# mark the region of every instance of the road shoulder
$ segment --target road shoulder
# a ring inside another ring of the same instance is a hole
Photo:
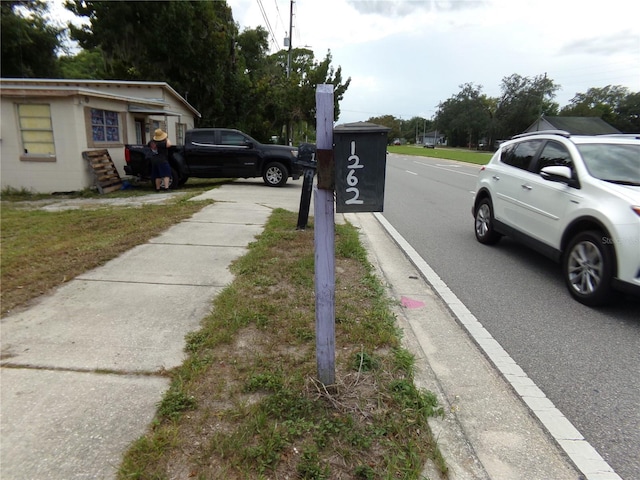
[[[450,469],[450,479],[512,479],[517,478],[566,480],[579,478],[579,474],[571,462],[453,316],[447,307],[372,214],[347,214],[346,219],[360,230],[362,241],[370,255],[370,259],[392,298],[397,301],[394,310],[403,333],[405,346],[414,354],[416,361],[416,386],[435,392],[445,410],[444,418],[432,420],[432,429]]]

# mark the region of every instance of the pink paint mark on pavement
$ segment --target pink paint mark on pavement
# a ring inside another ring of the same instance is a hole
[[[425,306],[425,303],[421,301],[412,299],[404,296],[402,296],[401,299],[401,303],[404,307],[413,309],[414,308],[420,308]]]

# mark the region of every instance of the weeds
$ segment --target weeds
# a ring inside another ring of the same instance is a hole
[[[182,366],[168,373],[172,379],[170,388],[158,406],[157,414],[146,435],[135,442],[125,456],[119,470],[119,478],[155,479],[178,478],[218,479],[281,478],[291,474],[310,479],[351,478],[355,479],[418,478],[426,459],[432,458],[446,477],[447,468],[430,433],[426,418],[443,413],[432,395],[413,386],[413,356],[400,346],[400,335],[383,288],[369,264],[355,228],[349,225],[336,225],[336,337],[336,385],[324,386],[316,380],[315,350],[313,224],[304,231],[295,231],[296,215],[283,210],[275,210],[263,234],[232,267],[236,280],[216,297],[211,314],[203,321],[201,329],[186,336],[187,359]],[[11,309],[140,243],[202,208],[203,204],[187,201],[190,195],[162,206],[47,212],[25,207],[22,202],[49,198],[22,191],[2,191],[2,310]]]
[[[171,374],[174,379],[154,424],[144,439],[132,446],[120,468],[119,478],[172,478],[187,470],[194,478],[215,479],[281,478],[293,474],[306,479],[350,478],[354,479],[419,478],[426,460],[441,458],[427,424],[427,417],[443,413],[432,394],[416,389],[413,383],[413,356],[400,346],[399,332],[383,289],[367,261],[355,228],[342,224],[336,232],[336,263],[341,272],[336,282],[336,385],[325,386],[316,380],[313,275],[313,230],[295,231],[296,217],[291,212],[276,210],[262,235],[251,245],[247,254],[232,265],[236,280],[215,298],[212,313],[203,321],[202,329],[187,336],[186,348],[190,358]],[[147,452],[157,437],[162,456],[150,456]],[[174,442],[166,442],[167,431],[176,433]],[[439,466],[445,476],[447,467],[442,461]]]

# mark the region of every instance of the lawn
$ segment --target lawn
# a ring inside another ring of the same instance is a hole
[[[261,236],[250,245],[248,253],[231,265],[236,280],[215,298],[210,314],[202,320],[202,327],[185,338],[186,362],[167,374],[172,384],[160,403],[146,435],[136,441],[126,453],[118,474],[119,479],[176,478],[221,479],[301,478],[312,479],[346,479],[419,478],[428,462],[446,478],[447,468],[429,428],[428,418],[443,413],[433,393],[417,389],[413,382],[414,357],[402,345],[388,296],[368,261],[356,229],[350,225],[336,225],[336,267],[342,273],[336,280],[335,307],[336,339],[335,385],[325,386],[316,381],[313,222],[304,230],[296,230],[297,213],[276,209]],[[7,315],[83,272],[101,264],[194,214],[210,202],[189,201],[196,193],[216,186],[205,182],[204,186],[191,185],[184,194],[161,205],[131,206],[103,206],[53,212],[38,208],[56,198],[9,191],[3,192],[1,219],[2,311]],[[114,192],[113,197],[137,196],[148,192],[135,190]],[[81,197],[107,198],[82,191]]]
[[[439,147],[432,149],[428,148],[424,148],[420,145],[405,145],[403,146],[388,146],[388,152],[391,153],[438,158],[459,161],[481,165],[487,164],[491,158],[493,152],[484,152],[457,148]]]

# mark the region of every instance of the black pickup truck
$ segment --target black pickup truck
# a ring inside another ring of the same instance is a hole
[[[200,178],[253,178],[262,177],[267,186],[284,186],[289,178],[298,179],[304,171],[297,159],[297,148],[281,145],[261,144],[246,134],[237,130],[220,128],[201,128],[186,131],[184,146],[172,146],[169,150],[169,160],[172,170],[172,181],[171,188],[176,188],[184,184],[189,177]],[[125,173],[143,179],[150,179],[151,172],[150,157],[151,151],[147,145],[125,145]]]

